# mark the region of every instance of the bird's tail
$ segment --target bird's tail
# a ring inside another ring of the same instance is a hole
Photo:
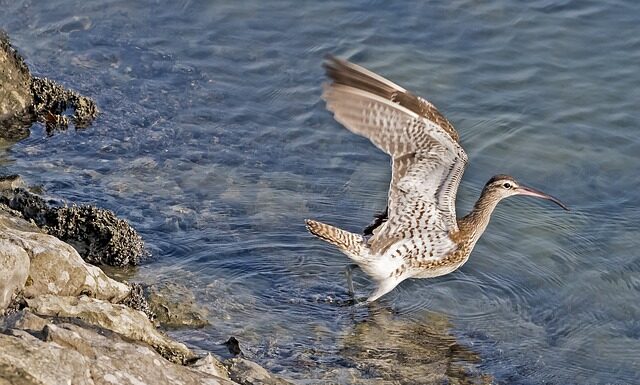
[[[349,232],[327,224],[308,219],[306,221],[307,230],[314,235],[336,246],[344,253],[356,263],[363,261],[368,253],[368,249],[364,238],[360,235]]]

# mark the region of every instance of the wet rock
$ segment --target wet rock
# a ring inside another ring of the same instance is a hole
[[[0,176],[0,190],[12,190],[18,188],[23,188],[25,185],[24,181],[19,175],[15,174],[9,175]]]
[[[33,122],[38,121],[46,125],[48,130],[67,128],[70,120],[78,127],[85,127],[92,122],[98,114],[98,110],[94,101],[69,90],[50,80],[43,78],[32,77],[27,66],[16,50],[10,43],[7,34],[0,30],[0,136],[13,140],[19,140],[29,135],[29,127]],[[70,116],[66,116],[70,110],[74,113]]]
[[[138,283],[129,283],[129,287],[130,291],[129,295],[123,300],[118,303],[142,312],[146,315],[149,320],[153,322],[156,320],[157,316],[151,309],[147,300],[144,294],[144,290],[142,285]]]
[[[145,253],[143,240],[137,232],[124,220],[120,219],[111,211],[90,206],[72,206],[52,209],[55,213],[46,226],[47,232],[73,245],[84,257],[88,262],[96,264],[102,263],[113,266],[137,265]]]
[[[23,60],[17,52],[11,45],[7,36],[4,32],[0,30],[0,134],[3,138],[17,141],[28,136],[29,132],[28,128],[32,120],[30,110],[33,100],[31,89],[31,76],[27,67]]]
[[[45,295],[26,300],[29,307],[36,315],[76,318],[97,326],[113,331],[130,339],[144,342],[148,344],[169,361],[182,364],[194,358],[195,354],[183,344],[172,340],[158,331],[144,313],[130,308],[124,305],[115,304],[85,296],[75,297],[65,297],[49,295]]]
[[[28,254],[24,249],[17,245],[9,238],[7,238],[0,234],[0,315],[2,315],[12,301],[19,292],[23,290],[29,273],[30,262]]]
[[[233,357],[238,356],[243,356],[243,353],[240,347],[239,342],[236,338],[232,336],[224,343],[223,343],[227,348],[229,352]]]
[[[158,283],[160,284],[150,286],[146,290],[148,294],[148,299],[151,310],[157,317],[157,321],[164,327],[171,328],[189,327],[194,328],[198,328],[210,325],[207,320],[208,312],[203,308],[199,306],[192,291],[183,285],[172,283]]]
[[[67,109],[72,109],[75,113],[71,116],[71,120],[77,128],[83,128],[87,126],[94,120],[98,113],[97,107],[94,101],[64,88],[50,79],[33,77],[31,85],[31,89],[33,97],[33,107],[36,113],[38,120],[45,123],[48,129],[67,128],[69,124],[69,117],[65,115]]]
[[[43,227],[47,223],[50,210],[48,204],[39,196],[31,193],[24,189],[20,188],[16,189],[5,189],[1,190],[0,202],[15,211],[20,213],[23,218],[33,221],[36,225]]]
[[[33,384],[43,385],[64,384],[111,385],[115,384],[148,385],[178,384],[187,385],[205,384],[212,385],[232,385],[236,383],[224,378],[192,368],[167,362],[155,351],[144,344],[128,340],[106,330],[92,329],[69,323],[56,324],[23,311],[0,335],[0,384]]]
[[[120,219],[111,211],[90,206],[52,207],[42,198],[26,190],[20,188],[9,190],[2,190],[0,202],[21,213],[25,219],[31,220],[48,233],[74,246],[86,261],[95,264],[103,264],[115,266],[138,265],[145,254],[143,238],[124,220]]]
[[[270,373],[265,369],[256,363],[237,357],[225,361],[231,379],[236,382],[243,385],[292,385],[292,383]]]

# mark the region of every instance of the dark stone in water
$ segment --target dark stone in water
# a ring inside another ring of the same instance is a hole
[[[17,141],[29,136],[29,128],[33,122],[42,122],[47,128],[48,132],[58,129],[67,129],[70,119],[77,128],[83,128],[89,125],[99,113],[94,101],[65,88],[51,80],[32,76],[24,61],[17,51],[11,44],[5,32],[0,30],[0,137],[11,140]],[[70,110],[74,114],[68,116]]]
[[[66,129],[69,124],[69,119],[65,114],[68,109],[73,109],[74,113],[71,117],[73,124],[78,128],[85,128],[94,120],[98,113],[97,107],[94,101],[64,88],[50,79],[33,77],[31,88],[33,95],[33,107],[35,111],[37,120],[46,124],[47,130],[51,131],[55,129]]]
[[[31,220],[46,232],[74,246],[84,260],[93,264],[104,264],[112,266],[138,265],[146,254],[143,241],[139,234],[124,220],[117,218],[115,214],[109,210],[89,206],[51,207],[41,197],[21,188],[1,191],[0,202],[21,213],[26,219]]]
[[[243,356],[243,354],[240,348],[239,343],[239,342],[235,337],[231,336],[225,343],[223,343],[227,348],[230,354],[231,354],[235,357],[236,356]]]

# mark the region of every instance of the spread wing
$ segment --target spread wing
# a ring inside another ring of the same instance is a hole
[[[333,81],[326,85],[323,94],[328,110],[334,113],[335,119],[351,131],[368,138],[379,148],[392,157],[392,177],[388,199],[388,219],[369,241],[373,253],[382,252],[398,240],[406,238],[420,238],[430,245],[429,250],[441,255],[450,250],[453,244],[448,237],[449,233],[458,230],[455,209],[455,197],[460,180],[467,162],[467,156],[459,143],[459,137],[453,126],[432,104],[384,78],[352,63],[330,56],[324,64],[328,77]]]

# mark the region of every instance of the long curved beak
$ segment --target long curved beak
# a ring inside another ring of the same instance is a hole
[[[520,195],[531,196],[544,199],[549,200],[555,203],[561,207],[565,210],[569,211],[568,207],[558,199],[552,196],[535,189],[525,186],[520,185],[515,191]]]

